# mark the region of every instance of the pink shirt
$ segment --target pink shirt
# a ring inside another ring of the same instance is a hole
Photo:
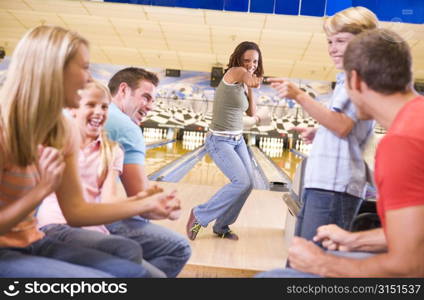
[[[99,177],[99,171],[101,164],[100,150],[101,142],[100,138],[81,149],[79,153],[79,168],[85,201],[92,203],[99,203],[101,200],[101,191],[103,183]],[[50,224],[66,224],[66,220],[63,215],[60,208],[55,193],[51,194],[44,200],[37,213],[38,222],[40,227]],[[123,152],[118,145],[116,146],[114,159],[109,168],[111,170],[117,170],[121,175],[123,167]],[[97,226],[88,226],[83,228],[102,232],[108,234],[109,232],[104,225],[99,225]]]
[[[18,200],[36,186],[39,180],[39,173],[35,165],[31,165],[26,167],[22,167],[7,165],[0,172],[0,205],[7,205],[7,204]],[[44,233],[37,229],[37,222],[33,211],[8,232],[0,236],[0,247],[25,247],[44,237]],[[64,155],[67,156],[71,154],[79,139],[79,135],[77,130],[73,125],[69,124],[66,140],[67,142],[65,146],[62,150]]]

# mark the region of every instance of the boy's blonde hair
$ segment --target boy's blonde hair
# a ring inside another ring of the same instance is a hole
[[[7,73],[7,78],[0,92],[0,116],[3,134],[5,156],[10,164],[24,167],[34,163],[38,156],[37,145],[41,144],[54,147],[59,149],[63,148],[67,134],[64,117],[62,111],[65,105],[64,82],[63,78],[64,70],[68,62],[73,58],[81,44],[88,46],[88,41],[76,33],[60,27],[52,26],[39,26],[27,32],[17,45],[12,57]]]
[[[325,19],[323,26],[325,33],[329,36],[342,32],[348,32],[356,35],[366,30],[370,29],[374,29],[378,27],[378,20],[375,14],[366,8],[364,7],[358,6],[356,7],[351,7],[341,11],[332,16]]]

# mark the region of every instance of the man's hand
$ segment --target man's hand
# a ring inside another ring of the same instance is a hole
[[[298,237],[294,237],[292,245],[289,250],[288,260],[291,267],[297,270],[304,272],[316,274],[320,274],[321,266],[325,265],[325,252],[320,248],[313,243],[302,238]]]
[[[353,233],[347,231],[341,228],[334,224],[327,225],[321,226],[317,229],[317,232],[313,239],[316,242],[321,242],[324,247],[330,250],[348,251],[352,251],[350,245],[353,239]]]

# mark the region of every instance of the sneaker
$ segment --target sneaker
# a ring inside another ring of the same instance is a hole
[[[232,240],[237,240],[239,239],[238,235],[233,232],[234,231],[229,230],[224,233],[219,233],[214,231],[215,234],[219,236],[218,237],[222,238],[226,238]]]
[[[193,212],[193,210],[192,208],[186,227],[187,235],[190,240],[195,240],[196,237],[201,228],[201,226],[196,219]]]

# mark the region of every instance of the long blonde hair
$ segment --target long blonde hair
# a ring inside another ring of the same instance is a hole
[[[358,6],[356,7],[351,7],[341,11],[332,16],[325,19],[323,26],[323,28],[327,36],[342,32],[348,32],[356,35],[366,30],[378,28],[378,19],[374,13],[365,7]]]
[[[99,181],[103,183],[109,171],[110,166],[115,157],[118,145],[118,143],[109,139],[106,130],[102,129],[101,133],[101,137],[100,158],[101,162],[100,167],[98,171]],[[95,88],[101,91],[108,100],[110,105],[112,99],[111,94],[108,87],[99,81],[94,80],[86,85],[85,91],[90,89]]]
[[[27,166],[35,162],[38,156],[37,145],[42,144],[60,149],[64,146],[66,135],[65,121],[62,111],[65,105],[64,82],[63,75],[66,65],[73,57],[81,44],[88,46],[88,41],[76,33],[60,27],[52,26],[38,26],[27,32],[17,45],[12,57],[7,73],[7,78],[0,92],[0,112],[3,130],[7,162],[14,165]]]
[[[101,136],[101,140],[102,140],[101,144],[100,153],[101,164],[99,169],[98,172],[99,179],[102,184],[106,178],[107,175],[110,170],[110,166],[116,155],[116,152],[119,146],[117,142],[111,140],[108,136],[106,131],[102,129]]]

